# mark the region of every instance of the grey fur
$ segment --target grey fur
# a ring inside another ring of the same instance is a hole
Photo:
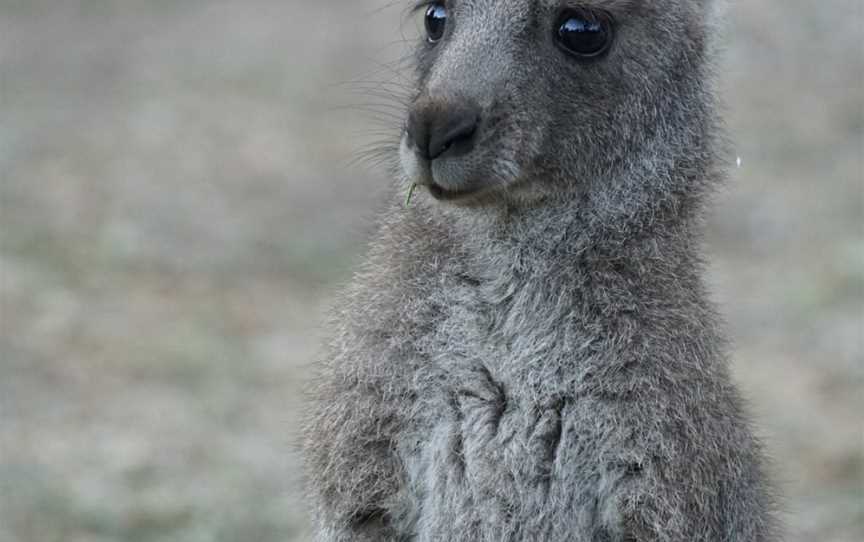
[[[418,91],[413,101],[470,98],[482,106],[484,122],[478,148],[468,156],[424,170],[402,138],[400,179],[368,258],[341,299],[323,361],[312,388],[304,440],[307,487],[319,541],[372,541],[773,541],[777,536],[761,453],[728,372],[723,340],[701,279],[700,238],[703,203],[722,176],[721,142],[711,76],[714,3],[708,0],[581,0],[612,12],[617,22],[616,42],[606,58],[589,64],[572,60],[553,45],[551,27],[560,0],[451,0],[447,35],[438,45],[418,45]],[[421,189],[406,209],[403,195],[411,183],[427,184],[432,177],[445,183],[473,177],[486,188],[479,195],[456,203],[438,201]]]

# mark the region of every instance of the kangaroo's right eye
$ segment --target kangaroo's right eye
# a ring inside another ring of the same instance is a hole
[[[613,31],[611,18],[603,13],[594,13],[581,10],[566,10],[559,16],[556,28],[556,41],[559,46],[568,53],[576,57],[584,59],[598,57],[607,51],[612,41]]]
[[[441,3],[433,3],[427,8],[425,18],[425,25],[429,42],[436,43],[443,37],[446,25],[447,17],[447,8]]]

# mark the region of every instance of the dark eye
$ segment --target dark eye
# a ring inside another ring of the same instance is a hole
[[[558,19],[555,36],[557,44],[567,52],[578,57],[585,58],[597,57],[607,51],[612,40],[613,33],[612,29],[611,18],[604,14],[581,11],[571,11],[567,10]]]
[[[447,18],[447,9],[442,3],[433,3],[427,8],[425,18],[425,25],[429,41],[434,43],[440,40],[443,36],[445,30]]]

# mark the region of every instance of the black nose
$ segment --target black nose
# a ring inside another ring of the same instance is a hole
[[[421,100],[413,108],[409,116],[407,131],[408,136],[413,142],[419,154],[430,161],[443,157],[454,157],[466,154],[473,149],[475,137],[480,119],[479,107],[468,101],[453,102]]]

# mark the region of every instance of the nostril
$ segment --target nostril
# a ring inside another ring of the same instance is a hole
[[[447,154],[451,156],[464,155],[472,150],[474,137],[480,118],[474,113],[467,115],[462,115],[449,119],[448,123],[433,132],[429,139],[428,156],[433,160]]]
[[[407,136],[420,155],[429,161],[446,156],[453,157],[466,154],[473,149],[475,136],[480,123],[479,108],[468,102],[456,104],[444,102],[424,100],[416,105],[414,110],[410,113],[407,125]]]
[[[430,159],[428,154],[430,130],[429,129],[429,123],[423,109],[415,109],[410,113],[407,125],[407,135],[409,139],[409,143],[414,145],[418,152],[426,159]]]

